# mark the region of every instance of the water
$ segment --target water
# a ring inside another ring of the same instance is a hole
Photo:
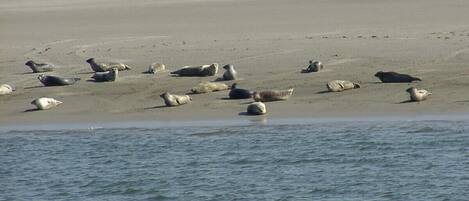
[[[38,130],[18,129],[4,129],[0,131],[0,200],[179,200],[384,200],[469,200],[469,120],[441,121],[437,120],[393,121],[306,121],[301,122],[230,124],[219,126],[172,126],[83,129],[79,128]]]

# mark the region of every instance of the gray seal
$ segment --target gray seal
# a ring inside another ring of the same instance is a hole
[[[378,71],[374,76],[379,78],[383,83],[407,83],[415,81],[422,81],[421,78],[410,76],[412,75],[398,73],[394,72],[388,72]]]
[[[309,62],[309,66],[305,69],[302,70],[302,73],[306,73],[317,72],[323,69],[324,67],[322,63],[322,62],[315,60],[310,60]]]
[[[148,68],[148,70],[143,73],[148,74],[157,74],[155,73],[161,72],[165,70],[165,65],[161,63],[152,63]]]
[[[283,90],[270,90],[255,92],[253,94],[254,101],[261,102],[282,101],[287,100],[292,96],[294,89],[295,88],[289,88],[291,89]]]
[[[183,67],[178,70],[172,72],[169,74],[174,74],[179,76],[196,77],[214,76],[218,71],[218,64],[216,63],[214,63],[210,65],[194,66],[187,66]]]
[[[132,68],[126,64],[114,62],[106,63],[97,63],[94,58],[90,58],[85,61],[91,66],[91,67],[94,72],[105,72],[110,70],[114,68],[116,68],[120,71],[127,70],[131,70]]]
[[[160,95],[160,97],[164,99],[165,105],[168,107],[178,106],[186,104],[191,102],[192,100],[192,98],[190,96],[186,95],[177,95],[171,94],[168,92],[166,92]]]
[[[42,74],[38,76],[39,81],[46,86],[59,86],[72,85],[76,83],[78,81],[82,79],[78,78],[65,78],[56,76],[46,75],[42,75]]]
[[[418,102],[426,100],[433,93],[426,91],[428,90],[422,89],[418,89],[414,87],[411,87],[406,90],[409,93],[411,101],[415,101]]]
[[[262,115],[266,114],[266,107],[264,103],[260,102],[254,102],[250,104],[249,104],[247,108],[247,113],[250,115]]]
[[[118,76],[118,69],[116,68],[114,68],[107,72],[96,72],[91,78],[95,80],[95,82],[112,82],[117,80]]]
[[[42,63],[37,63],[31,60],[30,60],[26,62],[25,65],[31,68],[33,72],[33,73],[37,73],[50,72],[54,70],[54,66],[52,64]]]
[[[237,72],[235,70],[233,65],[232,64],[228,64],[226,65],[222,68],[226,70],[225,71],[223,75],[223,80],[236,80],[237,78]]]
[[[253,92],[249,90],[238,88],[237,87],[237,83],[233,83],[230,91],[229,94],[230,99],[245,99],[252,98],[252,96]]]

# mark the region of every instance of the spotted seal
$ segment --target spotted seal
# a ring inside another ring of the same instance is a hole
[[[113,68],[117,68],[120,71],[127,70],[131,70],[132,68],[126,64],[114,62],[106,63],[97,63],[94,58],[90,58],[85,61],[91,66],[91,67],[94,72],[104,72],[108,71]]]
[[[187,66],[183,67],[178,70],[172,72],[169,74],[174,74],[180,76],[185,76],[189,77],[194,76],[202,77],[209,76],[214,76],[218,71],[218,64],[216,63],[214,63],[210,65],[194,66]]]
[[[66,78],[55,76],[42,74],[38,76],[39,81],[46,86],[59,86],[72,85],[76,83],[78,81],[82,79],[78,78]]]
[[[266,114],[266,107],[264,103],[260,102],[253,102],[247,106],[247,114],[252,115],[261,115]]]
[[[351,82],[352,81],[340,80],[334,80],[327,83],[327,87],[330,92],[342,92],[342,91],[351,89],[360,88],[361,86],[360,84]]]
[[[148,70],[143,73],[148,74],[157,74],[155,73],[161,72],[165,70],[165,65],[161,63],[152,63],[148,68]]]
[[[279,101],[288,100],[291,96],[293,94],[294,88],[289,88],[291,89],[283,90],[271,90],[261,91],[257,92],[257,91],[253,93],[253,97],[256,102],[264,102]]]
[[[190,96],[186,95],[177,95],[171,94],[168,92],[166,92],[160,95],[160,97],[164,99],[165,105],[169,107],[183,105],[191,102],[192,100],[192,98]]]
[[[416,81],[422,81],[421,78],[410,76],[412,75],[398,73],[394,72],[388,72],[378,71],[374,76],[379,78],[383,83],[406,83]]]
[[[45,110],[50,109],[59,105],[63,103],[63,102],[57,100],[52,98],[44,97],[40,97],[42,98],[37,98],[30,103],[36,106],[38,110]]]
[[[426,100],[433,93],[426,91],[428,90],[422,89],[418,89],[414,87],[411,87],[406,90],[409,93],[411,101],[415,101],[418,102]]]
[[[309,62],[309,66],[305,69],[302,70],[302,73],[306,73],[317,72],[323,69],[324,67],[322,63],[322,62],[315,60],[310,60]]]
[[[1,86],[0,84],[0,95],[4,95],[12,93],[14,91],[15,91],[14,87],[13,87],[10,85],[6,84],[2,84]]]
[[[233,83],[230,90],[229,95],[230,99],[245,99],[252,98],[252,91],[244,89],[237,88],[237,83]]]
[[[117,80],[118,76],[118,70],[117,68],[113,68],[109,71],[105,72],[98,72],[94,73],[94,74],[91,78],[95,80],[95,82],[113,82]]]
[[[204,82],[200,83],[191,89],[191,92],[195,94],[198,94],[211,92],[218,91],[227,90],[229,89],[228,85],[227,85],[223,83],[207,82]]]
[[[37,63],[31,60],[30,60],[26,62],[25,65],[31,68],[33,72],[34,73],[38,73],[49,72],[54,71],[54,66],[52,64],[42,63]]]
[[[228,64],[224,66],[223,65],[223,69],[225,69],[225,71],[223,75],[223,80],[236,80],[237,78],[237,72],[235,70],[233,65],[232,64]]]

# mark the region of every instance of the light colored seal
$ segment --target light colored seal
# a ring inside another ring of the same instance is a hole
[[[411,101],[415,101],[418,102],[426,100],[433,93],[426,91],[428,90],[422,89],[418,89],[414,87],[411,87],[406,90],[409,93]]]
[[[161,63],[152,63],[148,68],[148,70],[143,73],[150,74],[156,74],[156,73],[165,71],[165,65]]]
[[[31,60],[30,60],[25,63],[25,65],[26,65],[32,69],[33,73],[34,73],[50,72],[54,70],[54,66],[52,64],[42,63],[37,63]]]
[[[340,80],[335,80],[328,82],[327,85],[328,90],[332,92],[342,92],[342,91],[356,88],[360,88],[361,86],[360,84],[351,82],[352,81]]]
[[[266,107],[264,103],[260,102],[253,102],[247,106],[247,113],[251,115],[261,115],[266,114]]]
[[[12,92],[16,90],[11,86],[7,84],[3,84],[1,85],[0,86],[0,95],[4,95],[12,93]]]
[[[195,94],[207,93],[211,92],[227,90],[229,89],[228,85],[227,85],[223,83],[208,82],[204,82],[200,83],[191,89],[191,92]]]
[[[63,103],[63,102],[57,100],[52,98],[44,97],[40,97],[42,98],[35,99],[30,103],[36,106],[38,110],[45,110],[50,109],[59,105]]]
[[[192,98],[190,96],[186,95],[175,95],[168,93],[170,92],[166,92],[160,95],[160,97],[164,99],[165,105],[169,107],[183,105],[191,102],[192,100]]]
[[[233,65],[232,64],[228,64],[226,65],[222,68],[226,70],[225,71],[223,75],[223,80],[236,80],[237,78],[237,72],[235,70]]]
[[[322,62],[315,60],[310,60],[309,62],[309,66],[305,69],[302,70],[302,73],[304,73],[317,72],[323,69],[324,67],[322,63]]]
[[[72,85],[76,83],[78,81],[82,79],[78,78],[65,78],[56,76],[48,75],[44,75],[42,74],[38,76],[39,81],[45,85],[46,86],[59,86]]]
[[[422,81],[421,78],[412,76],[407,74],[403,74],[394,72],[388,72],[378,71],[374,76],[379,78],[383,83],[407,83],[415,81]]]
[[[201,77],[208,76],[214,76],[218,71],[218,64],[216,63],[214,63],[210,65],[194,66],[187,66],[183,67],[178,70],[171,72],[171,74],[176,74],[179,76],[197,76]]]
[[[257,92],[254,92],[253,95],[254,100],[258,102],[260,101],[263,102],[280,101],[287,100],[292,96],[294,89],[295,88],[289,88],[291,89],[283,90],[269,90]]]
[[[121,63],[114,62],[106,63],[97,63],[94,58],[89,58],[91,59],[86,60],[87,64],[88,62],[94,72],[105,72],[111,70],[112,68],[116,68],[120,71],[127,70],[131,70],[131,67],[125,64]]]
[[[94,74],[91,78],[95,80],[95,82],[113,82],[117,80],[118,76],[118,69],[116,68],[114,68],[109,71],[105,72],[98,72],[94,73]]]

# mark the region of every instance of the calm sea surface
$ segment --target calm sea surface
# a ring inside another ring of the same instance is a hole
[[[440,201],[469,200],[469,120],[423,120],[401,121],[397,120],[353,121],[313,121],[303,120],[272,123],[254,123],[224,124],[220,126],[198,125],[160,125],[152,127],[139,125],[120,128],[54,128],[35,130],[26,127],[0,129],[0,200],[171,200],[335,200],[341,201],[354,200],[436,200]]]

